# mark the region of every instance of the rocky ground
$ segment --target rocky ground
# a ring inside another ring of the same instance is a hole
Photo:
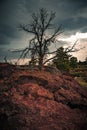
[[[0,130],[87,130],[87,87],[83,87],[78,84],[69,74],[61,73],[55,69],[49,68],[44,68],[44,70],[40,71],[36,69],[32,69],[32,70],[28,69],[18,68],[14,66],[8,64],[2,63],[0,63]]]

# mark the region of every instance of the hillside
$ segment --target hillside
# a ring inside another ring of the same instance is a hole
[[[75,79],[68,74],[64,73],[61,73],[60,71],[47,67],[43,69],[45,70],[40,71],[37,69],[27,69],[19,67],[19,68],[15,66],[3,63],[0,63],[0,129],[3,130],[87,130],[87,87],[82,87]]]
[[[79,82],[82,86],[86,86],[87,88],[87,64],[81,64],[79,65],[78,66],[78,67],[74,69],[70,70],[70,74],[75,77],[75,80]],[[84,63],[84,62],[83,61],[83,63]]]

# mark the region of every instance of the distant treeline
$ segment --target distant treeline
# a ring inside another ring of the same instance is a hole
[[[78,65],[87,65],[87,61],[80,61],[79,60]]]

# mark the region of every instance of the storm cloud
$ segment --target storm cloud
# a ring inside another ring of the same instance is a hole
[[[61,24],[62,24],[64,31],[65,32],[61,35],[64,37],[70,37],[70,35],[75,35],[77,31],[78,32],[86,33],[87,31],[87,0],[48,0],[0,0],[0,51],[1,49],[0,56],[1,60],[4,55],[8,55],[8,57],[13,58],[12,54],[9,52],[8,51],[9,49],[14,48],[20,48],[26,46],[30,37],[31,36],[26,34],[26,33],[19,31],[18,27],[20,23],[21,24],[26,24],[30,22],[31,20],[31,14],[39,10],[39,8],[45,8],[49,11],[53,11],[56,12],[56,16],[54,20],[55,27]],[[85,44],[86,46],[86,41]]]

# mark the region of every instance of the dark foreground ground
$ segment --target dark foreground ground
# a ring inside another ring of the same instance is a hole
[[[55,69],[49,68],[45,68],[45,70],[41,71],[34,69],[30,70],[16,67],[8,64],[0,63],[0,130],[87,130],[87,87],[83,87],[78,84],[73,78],[67,74],[61,73]]]

